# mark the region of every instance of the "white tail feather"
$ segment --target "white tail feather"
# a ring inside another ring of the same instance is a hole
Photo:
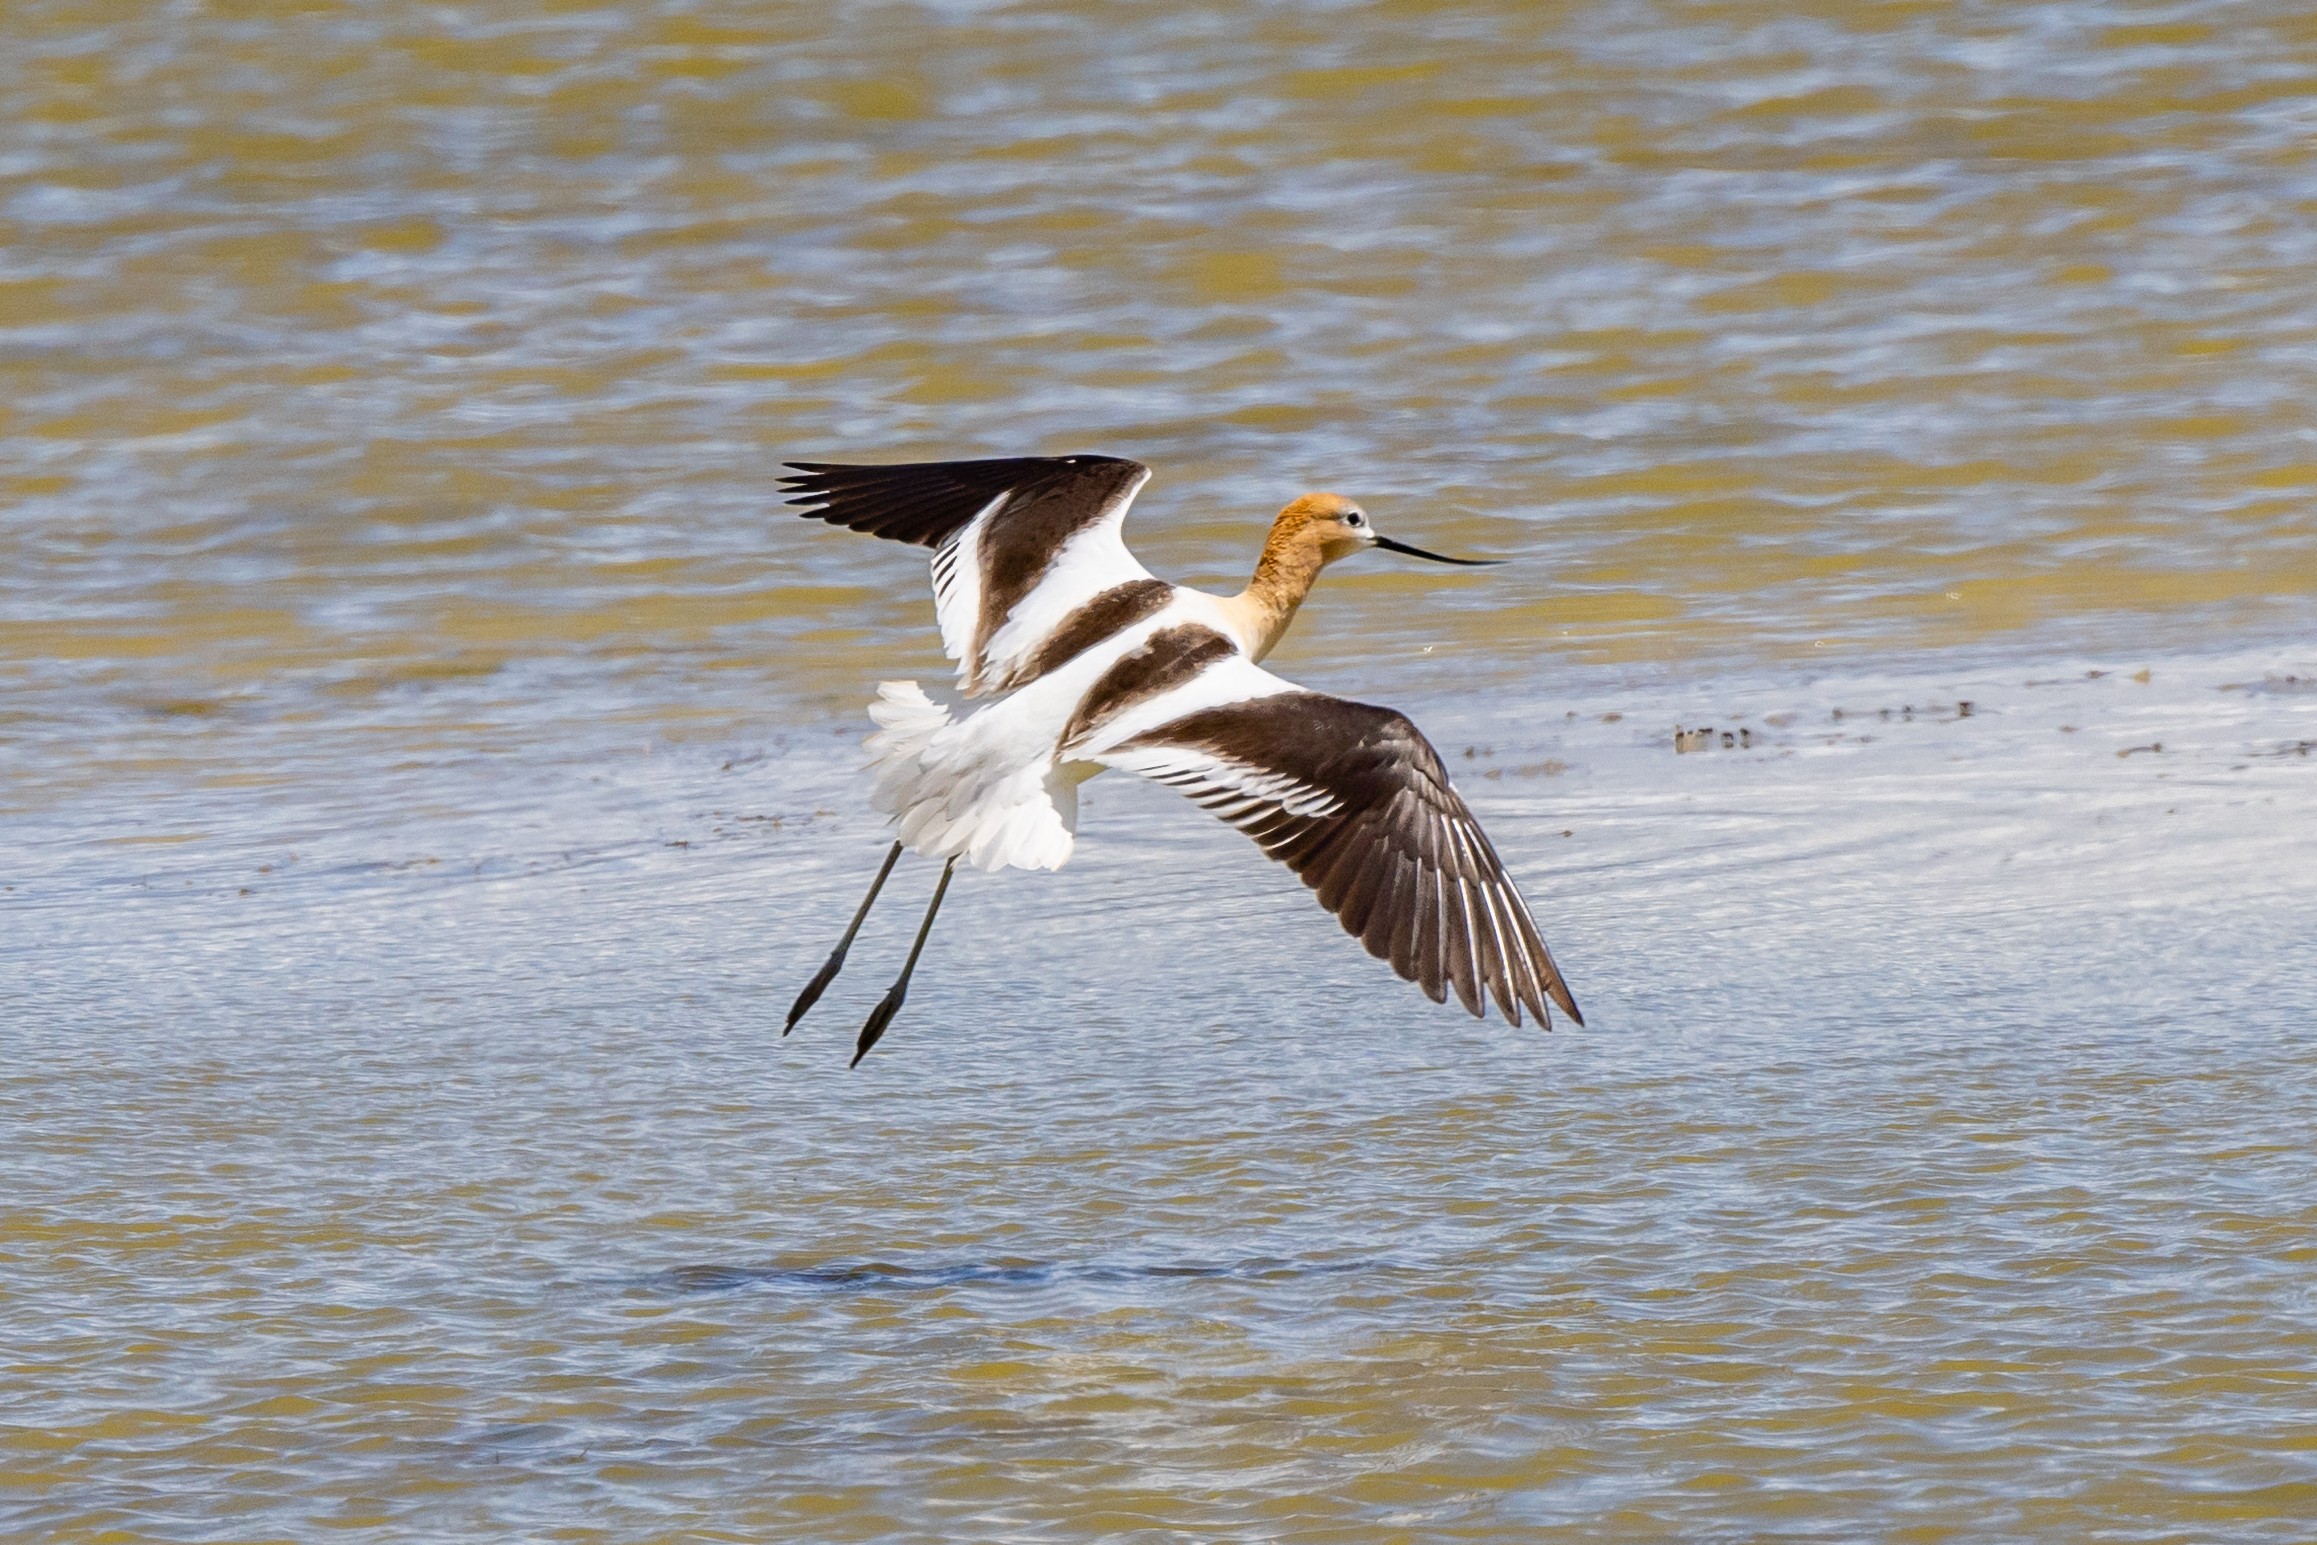
[[[914,682],[884,682],[867,712],[881,728],[864,743],[872,758],[874,807],[896,818],[897,836],[914,851],[932,858],[964,857],[978,868],[1057,869],[1068,860],[1074,844],[1076,781],[1040,757],[1024,758],[1018,730],[998,704],[958,722]]]

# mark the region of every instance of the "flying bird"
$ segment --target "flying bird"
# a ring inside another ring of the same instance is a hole
[[[960,719],[912,682],[882,682],[870,707],[875,806],[897,822],[897,837],[843,937],[789,1010],[785,1036],[826,990],[904,848],[944,864],[903,970],[863,1025],[852,1061],[856,1066],[897,1014],[958,860],[983,869],[1058,870],[1073,852],[1078,786],[1107,769],[1131,772],[1173,787],[1239,829],[1295,872],[1364,947],[1439,1003],[1451,992],[1478,1018],[1489,995],[1516,1027],[1524,1005],[1549,1029],[1548,999],[1581,1025],[1583,1019],[1523,900],[1430,742],[1399,712],[1304,689],[1261,668],[1326,565],[1373,548],[1446,564],[1485,564],[1426,551],[1376,533],[1359,503],[1332,493],[1303,494],[1277,514],[1249,585],[1234,596],[1218,596],[1157,580],[1130,552],[1121,533],[1127,508],[1152,471],[1137,461],[1097,454],[881,465],[791,462],[781,488],[807,518],[930,549],[938,625],[964,697],[993,699]]]

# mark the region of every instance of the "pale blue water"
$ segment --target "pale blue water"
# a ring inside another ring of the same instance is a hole
[[[1416,700],[1527,890],[1592,1022],[1542,1036],[1432,1006],[1365,957],[1244,841],[1161,790],[1095,783],[1080,858],[1059,875],[961,879],[902,1018],[861,1070],[842,1065],[931,880],[908,865],[830,998],[784,1043],[776,1025],[878,856],[845,740],[814,735],[581,763],[452,761],[286,802],[268,792],[156,802],[137,829],[183,843],[120,846],[101,807],[43,817],[14,851],[1,1170],[8,1521],[27,1537],[290,1538],[345,1526],[406,1538],[547,1537],[575,1524],[617,1538],[1522,1537],[2298,1538],[2316,1485],[2303,1439],[2317,1344],[2310,1330],[2311,890],[2313,698],[2240,656],[2159,661],[2143,686],[2116,661],[1859,678],[1632,682],[1602,695]],[[1743,726],[1759,748],[1676,755],[1672,727]]]

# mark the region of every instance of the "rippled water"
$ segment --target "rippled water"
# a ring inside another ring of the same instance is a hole
[[[32,823],[7,954],[13,1024],[0,1094],[6,1484],[20,1530],[295,1539],[340,1524],[406,1537],[1114,1538],[1668,1537],[2301,1538],[2317,1489],[2307,1418],[2317,1380],[2313,901],[2317,856],[2317,696],[2252,657],[2087,671],[1755,679],[1519,702],[1427,701],[1423,710],[1534,897],[1593,1024],[1547,1036],[1474,1023],[1389,981],[1238,836],[1146,786],[1091,785],[1081,857],[1061,875],[961,881],[903,1018],[860,1071],[842,1066],[930,877],[910,866],[828,1001],[785,1043],[774,1026],[878,852],[841,744],[731,761],[679,748],[629,767],[536,769],[484,799],[470,768],[441,769],[372,807],[364,791],[187,796],[177,841],[125,847],[71,815]],[[1704,725],[1712,749],[1678,755],[1670,732]]]
[[[1450,7],[29,5],[0,14],[0,1531],[28,1538],[1166,1539],[2303,1539],[2317,1509],[2313,1018],[2317,1019],[2316,441],[2310,428],[2317,27],[2287,6]],[[1530,895],[1593,1025],[1543,1037],[1435,1009],[1369,961],[1248,845],[1153,788],[1093,784],[1080,856],[1061,876],[961,880],[902,1020],[857,1073],[842,1065],[930,880],[907,867],[832,997],[785,1043],[774,1022],[857,896],[881,843],[852,773],[869,682],[939,669],[917,562],[774,509],[777,459],[1081,449],[1152,461],[1136,539],[1162,572],[1227,583],[1286,496],[1332,485],[1418,543],[1520,558],[1486,574],[1339,571],[1277,660],[1295,678],[1404,705],[1436,736]]]

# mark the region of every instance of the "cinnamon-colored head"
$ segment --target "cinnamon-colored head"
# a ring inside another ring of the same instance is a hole
[[[1266,545],[1267,552],[1278,550],[1283,557],[1292,550],[1316,555],[1322,565],[1364,550],[1377,540],[1362,508],[1353,501],[1335,493],[1306,493],[1283,508],[1274,523]]]
[[[1327,563],[1373,548],[1455,565],[1473,565],[1495,561],[1449,558],[1376,534],[1360,505],[1340,495],[1322,492],[1303,495],[1286,506],[1275,520],[1248,589],[1222,603],[1241,617],[1240,634],[1251,658],[1260,661],[1276,643]]]

